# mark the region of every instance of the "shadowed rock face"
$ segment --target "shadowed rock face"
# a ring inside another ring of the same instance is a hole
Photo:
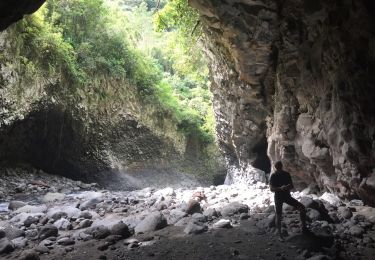
[[[359,196],[370,204],[375,205],[374,197],[375,191],[374,178],[375,170],[375,105],[373,101],[375,97],[375,54],[374,19],[370,12],[372,5],[370,1],[318,1],[314,0],[296,1],[274,1],[270,0],[248,1],[214,1],[190,0],[189,3],[199,11],[207,36],[207,52],[211,60],[212,86],[217,123],[217,131],[221,147],[230,166],[236,168],[231,176],[231,180],[249,178],[248,174],[254,174],[250,167],[260,158],[256,148],[266,135],[268,143],[268,155],[272,161],[283,159],[286,169],[293,173],[301,186],[315,182],[323,189],[338,193],[342,196],[351,197]]]
[[[0,31],[5,29],[6,28],[11,24],[21,19],[22,19],[23,15],[26,14],[30,14],[36,11],[45,1],[46,0],[2,0],[0,3]]]
[[[189,0],[190,4],[200,12],[206,35],[206,51],[211,60],[212,89],[217,126],[217,133],[221,148],[229,166],[228,181],[250,181],[263,178],[261,173],[253,168],[264,154],[262,150],[264,139],[268,141],[267,153],[272,161],[283,159],[286,168],[294,175],[301,186],[316,182],[321,188],[337,193],[344,197],[360,197],[369,204],[375,205],[375,93],[374,89],[375,75],[375,49],[373,1],[367,0],[350,1],[288,0],[283,1],[269,0],[228,0]],[[0,3],[0,30],[21,17],[23,13],[32,12],[41,4],[40,0],[31,0],[22,5],[7,1]]]

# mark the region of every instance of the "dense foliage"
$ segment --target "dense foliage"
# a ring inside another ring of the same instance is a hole
[[[205,142],[212,142],[214,122],[211,106],[211,95],[208,89],[208,73],[207,66],[199,47],[197,46],[200,30],[196,13],[188,7],[187,0],[153,0],[48,0],[42,9],[17,25],[25,46],[21,54],[30,76],[35,75],[37,66],[42,66],[50,75],[59,74],[69,88],[59,90],[64,93],[68,93],[73,102],[85,98],[96,104],[100,101],[110,103],[114,94],[100,83],[104,77],[128,82],[136,87],[143,101],[157,104],[164,113],[171,115],[177,122],[179,129],[189,135],[195,135]],[[40,55],[34,60],[33,55]]]

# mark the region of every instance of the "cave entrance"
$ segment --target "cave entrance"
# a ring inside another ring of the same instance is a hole
[[[254,162],[253,163],[253,167],[257,168],[265,172],[266,173],[270,173],[271,171],[271,162],[267,154],[267,149],[268,145],[267,140],[265,136],[263,136],[259,143],[254,147],[252,151],[257,155],[257,156]]]

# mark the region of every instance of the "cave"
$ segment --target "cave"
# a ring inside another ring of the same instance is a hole
[[[268,146],[267,141],[265,135],[258,144],[254,147],[252,151],[257,154],[255,161],[252,164],[254,167],[259,169],[263,171],[267,174],[271,173],[271,162],[267,154],[267,150]]]
[[[45,0],[25,0],[21,3],[5,0],[0,3],[0,180],[4,180],[0,189],[0,256],[9,254],[9,259],[164,259],[371,259],[375,253],[375,80],[375,6],[372,0],[259,0],[255,1],[233,0],[171,0],[189,5],[198,17],[192,27],[202,29],[201,44],[208,61],[209,85],[216,124],[215,136],[220,154],[216,153],[205,137],[194,135],[199,127],[191,130],[188,119],[175,124],[172,112],[159,109],[159,105],[146,105],[144,96],[133,94],[139,91],[149,91],[141,84],[132,84],[117,77],[98,80],[98,85],[105,89],[120,85],[130,94],[124,99],[117,87],[111,98],[121,98],[121,104],[105,104],[93,113],[98,118],[87,116],[76,99],[64,106],[58,105],[58,97],[70,98],[63,77],[37,78],[37,82],[22,77],[21,67],[29,64],[27,59],[18,60],[12,51],[13,24],[38,10]],[[300,232],[297,211],[283,206],[282,239],[277,240],[277,208],[267,178],[275,161],[281,161],[294,182],[294,195],[302,204],[294,204],[307,217],[309,232]],[[99,102],[107,95],[98,88],[88,88],[80,92],[97,93]],[[48,74],[48,65],[35,63]],[[161,1],[148,1],[158,8]],[[82,47],[80,55],[87,50]],[[108,52],[116,48],[109,46]],[[100,117],[107,112],[110,116]]]

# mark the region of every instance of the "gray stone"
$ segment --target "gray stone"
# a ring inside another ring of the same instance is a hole
[[[16,248],[24,248],[26,245],[27,247],[28,241],[26,238],[22,237],[17,237],[19,238],[16,238],[12,240],[11,241],[15,247]]]
[[[7,226],[4,228],[5,234],[6,232],[6,237],[11,240],[12,240],[19,237],[25,236],[25,231],[15,227],[11,226]]]
[[[65,219],[66,218],[63,218],[59,219],[55,222],[52,224],[55,226],[60,230],[70,230],[72,229],[72,225],[69,220]]]
[[[62,218],[66,218],[67,217],[67,213],[62,211],[57,211],[59,212],[54,212],[54,213],[50,215],[50,218],[54,220],[54,221],[58,220]]]
[[[79,208],[80,210],[84,210],[88,209],[95,208],[97,204],[102,202],[103,200],[103,198],[101,197],[95,197],[93,198],[92,198],[82,203]]]
[[[90,219],[92,219],[92,214],[88,211],[83,211],[79,214],[79,218]]]
[[[209,228],[205,225],[199,225],[193,222],[190,222],[186,227],[184,230],[184,233],[189,234],[199,234],[207,231],[208,229]]]
[[[67,246],[75,244],[75,243],[74,239],[68,237],[64,237],[58,240],[57,241],[58,244],[60,245]]]
[[[167,221],[163,215],[159,212],[152,212],[141,221],[135,228],[135,232],[136,234],[140,233],[144,233],[154,231],[160,229],[161,229],[167,226]]]
[[[362,227],[355,225],[354,225],[349,228],[349,232],[352,236],[361,237],[365,231]]]
[[[47,210],[47,206],[45,205],[34,206],[32,205],[27,205],[17,209],[15,212],[16,213],[45,213]]]
[[[319,211],[311,208],[308,209],[306,214],[308,218],[312,221],[316,221],[321,219],[321,215]]]
[[[210,221],[213,217],[218,217],[218,213],[215,208],[207,208],[209,209],[205,209],[203,213],[203,215],[207,217]]]
[[[186,214],[188,213],[181,211],[183,210],[178,209],[174,209],[172,210],[171,210],[169,215],[168,218],[168,224],[172,224],[172,225],[178,222],[178,221],[188,215]]]
[[[123,245],[127,245],[135,243],[139,243],[139,241],[137,239],[133,238],[127,238],[129,239],[125,239],[123,243],[125,244]]]
[[[201,213],[195,213],[190,217],[195,221],[202,222],[206,222],[207,220],[206,216],[205,216]]]
[[[27,203],[20,201],[10,201],[8,207],[9,210],[16,210],[23,207],[27,205]]]
[[[58,233],[58,228],[56,226],[52,225],[49,224],[42,227],[41,228],[38,235],[39,239],[45,239],[51,237],[57,237]]]
[[[32,250],[27,250],[23,252],[22,253],[19,258],[19,260],[38,260],[40,259],[39,255],[35,250],[31,249]]]
[[[48,253],[50,251],[47,246],[43,245],[39,245],[35,247],[35,251],[36,251],[42,254]]]
[[[94,222],[90,219],[85,219],[79,222],[79,224],[73,229],[78,229],[90,227],[92,224]]]
[[[0,254],[6,254],[11,252],[14,251],[15,248],[13,244],[8,238],[5,237],[0,239]]]
[[[216,228],[231,228],[232,226],[230,222],[230,220],[224,219],[220,219],[219,221],[213,224],[213,227]]]
[[[350,219],[353,215],[352,211],[348,208],[346,207],[339,207],[338,210],[339,216],[344,219]]]
[[[131,233],[127,225],[121,221],[121,222],[118,223],[112,226],[112,228],[110,230],[111,234],[114,235],[118,235],[124,238],[131,236]]]
[[[247,205],[238,203],[239,202],[233,202],[223,207],[220,211],[221,215],[224,217],[231,217],[238,214],[243,213],[247,213],[249,209]]]
[[[94,227],[92,231],[92,236],[96,239],[103,239],[110,235],[111,234],[109,229],[107,227],[103,226],[96,226],[98,227]]]
[[[25,227],[30,227],[31,224],[35,224],[39,222],[39,217],[37,216],[28,216],[23,223]]]
[[[61,201],[62,200],[65,198],[65,194],[61,193],[55,193],[49,192],[43,196],[42,201],[46,203],[49,202]]]

